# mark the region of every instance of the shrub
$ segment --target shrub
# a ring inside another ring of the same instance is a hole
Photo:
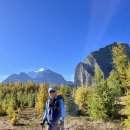
[[[10,121],[11,125],[16,125],[18,122],[18,118],[16,114],[14,112]]]

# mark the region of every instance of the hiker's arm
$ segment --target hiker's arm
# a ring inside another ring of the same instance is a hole
[[[47,112],[48,108],[47,110],[47,103],[46,105],[45,112],[43,117],[42,120],[43,125],[47,119],[47,115],[48,111]]]
[[[60,98],[60,102],[61,112],[61,119],[63,122],[66,115],[66,112],[63,100],[61,99]]]

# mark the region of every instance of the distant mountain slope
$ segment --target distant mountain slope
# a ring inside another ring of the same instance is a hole
[[[52,70],[45,68],[46,69],[41,68],[40,69],[33,71],[32,71],[28,73],[23,73],[23,72],[19,74],[13,74],[8,77],[8,78],[3,81],[5,83],[9,83],[11,81],[16,82],[20,81],[18,82],[24,82],[24,83],[28,81],[33,81],[39,83],[45,82],[49,84],[54,84],[59,85],[63,84],[65,85],[69,85],[73,86],[73,82],[69,81],[66,81],[63,76],[57,73],[52,71]]]
[[[34,81],[39,83],[46,82],[50,84],[57,84],[58,85],[63,84],[67,84],[67,82],[63,77],[63,76],[59,74],[48,69],[39,69],[38,71],[34,71],[33,74],[31,71],[32,75],[31,76],[29,72],[30,77],[34,77]]]
[[[3,82],[4,83],[9,83],[10,81],[17,82],[21,82],[25,83],[29,81],[33,81],[33,79],[29,77],[26,73],[21,72],[20,74],[13,74],[6,78]]]
[[[112,56],[111,52],[113,47],[119,43],[115,42],[114,43],[107,46],[98,50],[98,51],[91,52],[90,55],[87,56],[83,62],[78,63],[78,64],[75,70],[74,83],[76,86],[86,84],[86,85],[90,85],[93,81],[93,78],[95,70],[95,65],[98,64],[101,70],[104,74],[105,77],[108,77],[109,74],[112,69]],[[122,43],[120,44],[123,44],[125,46],[127,55],[130,57],[130,48],[128,44]]]

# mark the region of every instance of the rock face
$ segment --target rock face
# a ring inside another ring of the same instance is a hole
[[[91,84],[93,79],[92,76],[93,78],[94,73],[92,67],[88,64],[82,63],[80,62],[77,66],[75,72],[74,82],[76,86],[86,84]]]
[[[92,84],[93,80],[93,78],[95,71],[95,65],[97,64],[100,68],[101,70],[104,74],[105,78],[108,77],[109,74],[112,69],[112,53],[111,55],[112,48],[118,44],[117,42],[114,42],[114,43],[98,50],[98,51],[91,52],[89,56],[82,62],[80,62],[77,66],[75,70],[74,82],[75,86],[84,85],[88,85]],[[130,49],[129,45],[124,43],[119,43],[121,44],[123,44],[125,46],[127,55],[130,57]]]

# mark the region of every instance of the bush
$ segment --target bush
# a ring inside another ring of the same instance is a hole
[[[14,112],[10,121],[11,125],[16,125],[18,122],[18,118],[16,114]]]

